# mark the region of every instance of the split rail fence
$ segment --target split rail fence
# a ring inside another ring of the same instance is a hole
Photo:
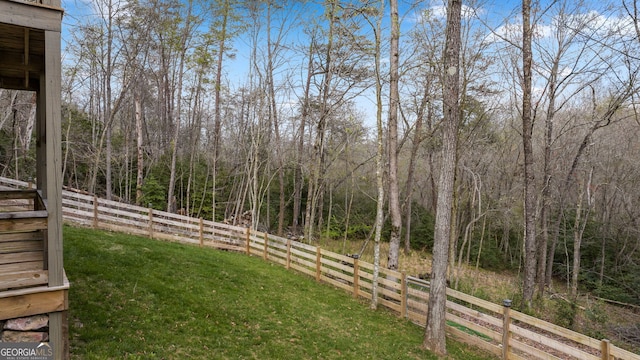
[[[154,238],[240,252],[259,257],[311,276],[317,280],[345,290],[357,298],[371,299],[373,276],[373,264],[296,241],[249,229],[102,199],[82,192],[65,190],[63,194],[63,218],[67,222],[95,228],[147,236]],[[622,349],[605,340],[598,340],[511,309],[509,301],[499,305],[447,288],[447,330],[449,335],[460,341],[479,347],[503,359],[515,359],[640,360],[640,355]],[[403,273],[380,268],[378,280],[378,304],[419,325],[425,326],[430,283]],[[0,185],[16,188],[30,188],[29,183],[0,178]]]

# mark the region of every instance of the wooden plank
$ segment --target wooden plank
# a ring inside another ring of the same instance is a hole
[[[67,201],[73,201],[79,203],[92,203],[93,201],[93,195],[84,194],[73,191],[63,190],[62,193],[63,198],[67,199]]]
[[[44,249],[43,239],[39,239],[41,240],[26,241],[0,242],[0,254],[31,252],[38,251],[42,252]]]
[[[5,273],[11,273],[29,271],[36,271],[43,270],[44,266],[43,265],[43,261],[36,261],[32,262],[26,262],[16,263],[4,264],[0,264],[0,274]]]
[[[292,258],[292,259],[291,263],[299,266],[303,266],[309,269],[309,270],[313,271],[314,277],[316,270],[316,266],[314,261],[309,261],[303,258]]]
[[[447,309],[451,309],[468,316],[478,320],[498,327],[502,327],[503,323],[501,319],[466,307],[462,305],[455,303],[451,301],[447,301]]]
[[[35,270],[33,271],[27,271],[10,273],[6,273],[0,274],[0,290],[4,290],[12,288],[18,288],[32,286],[43,285],[48,283],[48,270]]]
[[[36,211],[27,211],[5,212],[0,212],[0,221],[5,220],[17,220],[35,218],[42,218],[46,219],[48,215],[47,210],[40,210]]]
[[[575,357],[581,359],[588,359],[597,360],[599,358],[580,350],[568,344],[563,343],[546,336],[521,327],[512,323],[510,327],[511,332],[518,335],[553,349]]]
[[[407,315],[407,319],[415,324],[420,325],[418,326],[424,327],[425,325],[426,314],[416,313],[412,312],[408,312]]]
[[[49,342],[51,342],[53,346],[54,356],[55,359],[69,359],[68,342],[69,337],[68,330],[68,324],[67,311],[49,312]],[[66,305],[68,302],[68,293],[66,290],[63,295],[65,298],[64,300]],[[68,305],[64,307],[68,309]]]
[[[540,329],[566,338],[576,342],[596,349],[600,349],[600,341],[576,332],[542,320],[516,311],[512,311],[511,315],[513,319],[527,323]]]
[[[326,266],[339,271],[343,271],[349,273],[352,277],[353,269],[353,265],[351,264],[343,264],[324,257],[321,260],[322,265]]]
[[[118,218],[123,217],[126,219],[130,219],[137,220],[141,222],[145,222],[148,221],[148,214],[146,213],[142,214],[134,212],[129,212],[121,210],[98,205],[97,209],[98,217],[103,216],[100,214],[105,214],[117,217]]]
[[[12,179],[2,177],[1,179],[0,177],[0,184],[7,186],[19,188],[26,188],[28,184],[28,183],[23,181]]]
[[[286,252],[281,251],[280,249],[276,249],[271,247],[268,248],[268,253],[270,257],[278,257],[276,258],[286,259]]]
[[[460,317],[450,313],[446,313],[446,320],[448,320],[472,330],[492,339],[493,340],[499,343],[502,343],[502,334],[476,323]],[[472,335],[477,336],[478,335]]]
[[[468,334],[461,330],[451,326],[447,325],[446,328],[446,332],[457,340],[465,343],[479,348],[489,352],[499,357],[502,353],[502,349],[498,346],[484,340],[478,337]]]
[[[17,263],[21,263],[40,262],[41,265],[45,257],[42,250],[40,251],[30,252],[26,252],[3,254],[0,258],[0,265],[3,265]]]
[[[400,294],[394,291],[391,291],[383,287],[378,286],[378,293],[380,296],[384,296],[395,301],[398,305],[401,301]]]
[[[353,280],[353,294],[356,299],[358,298],[359,294],[359,261],[358,259],[354,259]]]
[[[300,272],[311,276],[315,276],[315,269],[311,269],[307,267],[303,266],[300,265],[294,262],[293,261],[290,265],[291,268]]]
[[[181,222],[173,220],[168,219],[164,219],[158,215],[158,211],[154,211],[154,221],[156,225],[163,226],[167,226],[177,230],[185,230],[194,231],[199,230],[199,226],[197,223],[187,222]]]
[[[281,258],[274,258],[276,257],[270,259],[270,261],[283,266],[286,266],[286,260],[285,260]]]
[[[43,186],[39,187],[42,191],[42,195],[46,200],[49,215],[47,230],[47,265],[49,272],[49,286],[61,286],[64,282],[62,231],[62,209],[61,192],[62,186],[61,167],[61,138],[61,34],[59,29],[47,29],[44,33],[45,59],[45,72],[41,79],[41,88],[40,95],[41,101],[38,105],[44,105],[44,116],[37,119],[46,123],[41,125],[45,130],[44,134],[38,134],[40,141],[44,140],[44,145],[45,156],[37,159],[40,163],[44,162],[48,165],[37,173],[38,181],[44,181]],[[56,13],[55,17],[59,25],[61,14],[48,10],[49,15]],[[45,179],[40,179],[41,174]]]
[[[612,344],[610,344],[610,354],[615,357],[614,358],[618,359],[633,360],[640,360],[640,354],[636,354],[626,350],[620,348]]]
[[[502,306],[489,302],[458,291],[454,290],[448,287],[446,291],[447,296],[450,296],[457,299],[462,300],[474,305],[479,306],[488,310],[492,311],[496,313],[500,313],[503,311]]]
[[[352,292],[352,287],[351,285],[337,280],[338,279],[333,279],[329,277],[323,276],[321,278],[322,282],[329,284],[333,286],[344,290],[350,293]]]
[[[425,303],[428,299],[428,292],[410,287],[409,286],[407,291],[409,296],[412,296],[420,299],[424,299],[425,301]]]
[[[417,303],[409,301],[408,302],[407,306],[409,310],[410,311],[426,315],[428,307],[428,305],[427,304]]]
[[[292,248],[301,250],[305,250],[314,254],[315,254],[316,250],[316,247],[296,241],[292,242]]]
[[[109,216],[103,214],[99,214],[97,218],[96,227],[100,227],[102,223],[103,224],[118,224],[122,226],[126,226],[127,225],[132,228],[140,228],[147,227],[148,223],[145,221],[140,221],[130,220]]]
[[[322,249],[322,253],[323,257],[327,257],[336,260],[334,261],[339,261],[351,264],[353,264],[353,263],[355,259],[349,256],[344,255],[335,253],[324,249]]]
[[[406,284],[407,286],[406,279],[406,275],[403,271],[402,276],[401,287],[402,285],[401,292],[401,317],[406,317],[407,303],[407,299]]]
[[[64,289],[49,291],[0,298],[0,320],[22,317],[61,311],[68,309],[67,294],[68,290]]]
[[[331,277],[335,279],[339,279],[346,282],[350,284],[352,284],[353,280],[353,276],[350,274],[346,274],[335,270],[329,269],[323,269],[322,271],[322,275]]]
[[[557,357],[542,350],[527,344],[515,339],[511,339],[510,344],[511,348],[519,351],[525,354],[530,355],[526,357],[529,358],[532,354],[536,359],[547,360],[561,360],[564,358]],[[584,358],[580,357],[577,359],[584,360],[593,360],[590,358]],[[513,355],[515,351],[510,351],[509,356]]]
[[[87,212],[91,211],[92,214],[93,212],[93,205],[90,203],[80,202],[64,198],[63,197],[62,202],[65,211],[70,210],[78,210],[83,209]]]
[[[380,276],[379,276],[378,280],[380,285],[386,288],[395,290],[400,291],[402,290],[402,286],[401,282],[401,278],[393,277],[390,279],[386,277]]]
[[[311,254],[297,249],[292,247],[291,249],[292,259],[298,258],[302,258],[302,259],[314,261],[314,268],[315,266],[315,254]]]
[[[19,190],[4,190],[0,191],[0,200],[9,200],[26,199],[24,200],[30,199],[34,199],[37,195],[36,190],[23,190],[17,189]]]
[[[391,310],[399,314],[400,312],[400,304],[389,300],[384,298],[380,292],[378,292],[379,300],[378,298],[378,303],[383,306],[390,310]]]
[[[15,1],[0,1],[0,22],[20,26],[28,27],[34,29],[46,30],[59,32],[61,31],[62,9],[53,7],[36,6],[36,3],[27,3]]]
[[[43,235],[41,231],[34,231],[32,232],[26,232],[6,233],[0,234],[0,243],[4,242],[23,241],[34,241],[43,239]]]
[[[93,223],[93,217],[92,212],[74,209],[66,207],[63,208],[63,213],[66,214],[70,215],[76,218]]]

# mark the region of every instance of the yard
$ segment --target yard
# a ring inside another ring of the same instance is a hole
[[[345,292],[316,282],[312,279],[254,257],[108,232],[69,227],[64,227],[65,267],[71,283],[69,320],[72,359],[371,359],[433,359],[437,358],[421,348],[423,329],[384,311],[370,311],[367,303],[355,300]],[[471,350],[465,345],[449,340],[449,351],[452,359],[490,359],[490,356]]]

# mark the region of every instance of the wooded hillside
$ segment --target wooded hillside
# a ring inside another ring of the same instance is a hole
[[[441,160],[444,74],[445,11],[439,2],[400,2],[398,137],[391,143],[387,119],[389,104],[389,11],[384,1],[322,1],[158,0],[144,1],[92,0],[84,6],[66,3],[63,67],[63,178],[66,185],[106,197],[157,209],[237,224],[244,223],[264,231],[312,242],[319,238],[360,239],[371,236],[376,212],[376,111],[382,111],[385,156],[384,187],[397,180],[402,220],[401,237],[405,248],[431,249]],[[579,287],[620,302],[640,304],[640,140],[640,120],[637,107],[640,44],[636,0],[612,3],[561,0],[535,3],[532,12],[532,128],[538,292],[549,286],[553,277],[567,283],[560,291],[575,294]],[[519,269],[523,266],[524,204],[522,101],[522,28],[516,3],[511,13],[500,4],[482,4],[463,1],[460,61],[460,114],[450,262],[469,263],[492,269]],[[28,180],[35,177],[33,139],[35,95],[0,89],[0,175]],[[389,171],[389,154],[397,154],[397,171]],[[388,219],[383,240],[388,240],[391,227]],[[375,86],[380,84],[383,96],[376,98]]]

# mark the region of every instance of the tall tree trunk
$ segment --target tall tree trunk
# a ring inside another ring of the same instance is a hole
[[[112,90],[111,86],[112,66],[112,58],[113,36],[112,25],[113,17],[112,2],[108,1],[107,38],[106,71],[105,77],[106,93],[105,91],[104,110],[105,108],[104,118],[106,122],[106,151],[105,155],[106,167],[106,199],[111,201],[112,195],[112,139],[113,114],[112,107]]]
[[[170,176],[168,188],[167,203],[167,212],[176,212],[175,190],[177,157],[180,130],[181,124],[181,110],[184,70],[188,39],[191,31],[191,16],[193,1],[189,0],[185,23],[180,40],[180,56],[177,70],[177,82],[176,86],[173,90],[174,96],[172,96],[172,108],[176,110],[170,115],[173,122],[173,135],[171,143],[171,154]]]
[[[543,173],[544,181],[541,197],[540,222],[541,226],[541,237],[538,243],[537,254],[538,258],[537,263],[537,271],[536,280],[538,287],[538,292],[539,296],[543,296],[546,284],[546,271],[547,249],[549,241],[549,218],[548,220],[551,189],[551,151],[553,131],[553,121],[555,114],[556,86],[559,63],[559,57],[553,64],[549,80],[549,94],[548,98],[549,102],[545,122],[545,134],[544,157]]]
[[[212,169],[212,221],[216,221],[216,192],[218,161],[220,150],[221,126],[221,97],[223,61],[225,52],[225,44],[227,36],[227,30],[229,17],[231,8],[230,5],[230,0],[224,0],[223,5],[222,22],[220,32],[220,38],[217,40],[219,45],[217,55],[215,78],[214,97],[214,119],[213,142],[213,151],[212,158],[213,162]]]
[[[535,288],[536,266],[537,259],[536,254],[537,247],[536,240],[536,224],[535,220],[536,214],[536,193],[534,180],[532,135],[533,129],[531,95],[532,97],[532,52],[531,42],[532,38],[531,15],[531,0],[523,0],[522,7],[523,29],[523,93],[522,116],[522,129],[524,160],[524,219],[525,223],[524,240],[524,269],[523,292],[523,306],[531,308]]]
[[[314,227],[316,220],[316,212],[320,202],[322,188],[320,179],[324,161],[326,127],[330,110],[330,106],[329,102],[333,72],[333,64],[332,60],[334,35],[337,18],[337,11],[339,7],[339,0],[330,0],[328,6],[329,29],[325,54],[325,73],[323,74],[322,89],[322,100],[319,118],[316,127],[316,137],[314,143],[314,149],[311,162],[310,180],[308,186],[308,190],[307,203],[305,215],[305,237],[307,241],[311,241],[314,235]]]
[[[372,283],[372,288],[371,309],[376,309],[378,302],[378,282],[380,255],[380,242],[384,218],[383,210],[384,208],[384,171],[383,167],[384,161],[384,131],[382,119],[382,80],[380,68],[381,42],[380,36],[381,24],[385,4],[385,0],[380,0],[380,12],[376,22],[375,37],[375,51],[374,55],[375,61],[375,79],[376,111],[377,139],[376,146],[376,171],[377,201],[374,240],[374,265]]]
[[[144,176],[144,164],[143,135],[142,104],[139,92],[136,88],[134,92],[135,122],[136,130],[137,167],[136,178],[136,204],[140,206],[143,205],[142,202],[143,193],[142,189]]]
[[[570,293],[571,299],[576,300],[578,293],[578,283],[581,266],[581,245],[585,228],[588,222],[588,218],[592,203],[591,198],[591,192],[593,172],[593,167],[588,176],[587,183],[585,184],[581,181],[579,181],[578,197],[576,207],[576,212],[574,224],[574,237],[573,258],[571,284]],[[585,193],[585,189],[587,194],[587,208],[583,215],[583,200]],[[582,218],[584,214],[584,220]]]
[[[401,239],[401,229],[402,223],[399,197],[398,170],[398,114],[399,98],[398,81],[399,75],[398,71],[399,65],[399,37],[398,0],[390,0],[391,33],[390,52],[390,90],[388,124],[388,150],[389,172],[389,209],[391,221],[391,225],[390,244],[387,267],[392,270],[398,270],[399,255],[399,251]]]
[[[273,72],[274,72],[274,49],[279,46],[279,39],[274,43],[271,37],[271,16],[272,4],[268,2],[267,17],[267,78],[269,98],[270,99],[269,108],[269,112],[274,131],[277,162],[278,166],[279,200],[278,222],[277,229],[277,235],[282,236],[283,232],[285,209],[285,195],[284,162],[283,156],[282,141],[280,135],[280,131],[278,111],[277,105]]]
[[[446,277],[447,273],[452,204],[456,169],[457,137],[460,113],[459,108],[459,56],[461,45],[461,0],[448,0],[447,11],[446,40],[444,57],[443,116],[443,135],[442,164],[438,189],[438,198],[434,234],[433,256],[430,292],[424,341],[423,345],[438,355],[447,355],[445,334],[446,324]]]
[[[294,198],[292,223],[294,231],[297,233],[299,226],[299,217],[301,212],[302,198],[302,193],[304,181],[302,166],[302,160],[305,141],[305,131],[306,125],[309,115],[310,88],[313,75],[313,48],[314,40],[312,39],[309,45],[307,72],[305,84],[302,111],[298,133],[298,142],[296,156],[297,157],[294,179]]]
[[[427,108],[429,87],[425,85],[425,91],[419,107],[415,124],[412,144],[407,175],[407,181],[405,191],[404,209],[405,229],[404,251],[406,255],[410,252],[411,223],[412,217],[412,212],[413,184],[414,180],[417,154],[423,139],[422,130],[426,108]]]

